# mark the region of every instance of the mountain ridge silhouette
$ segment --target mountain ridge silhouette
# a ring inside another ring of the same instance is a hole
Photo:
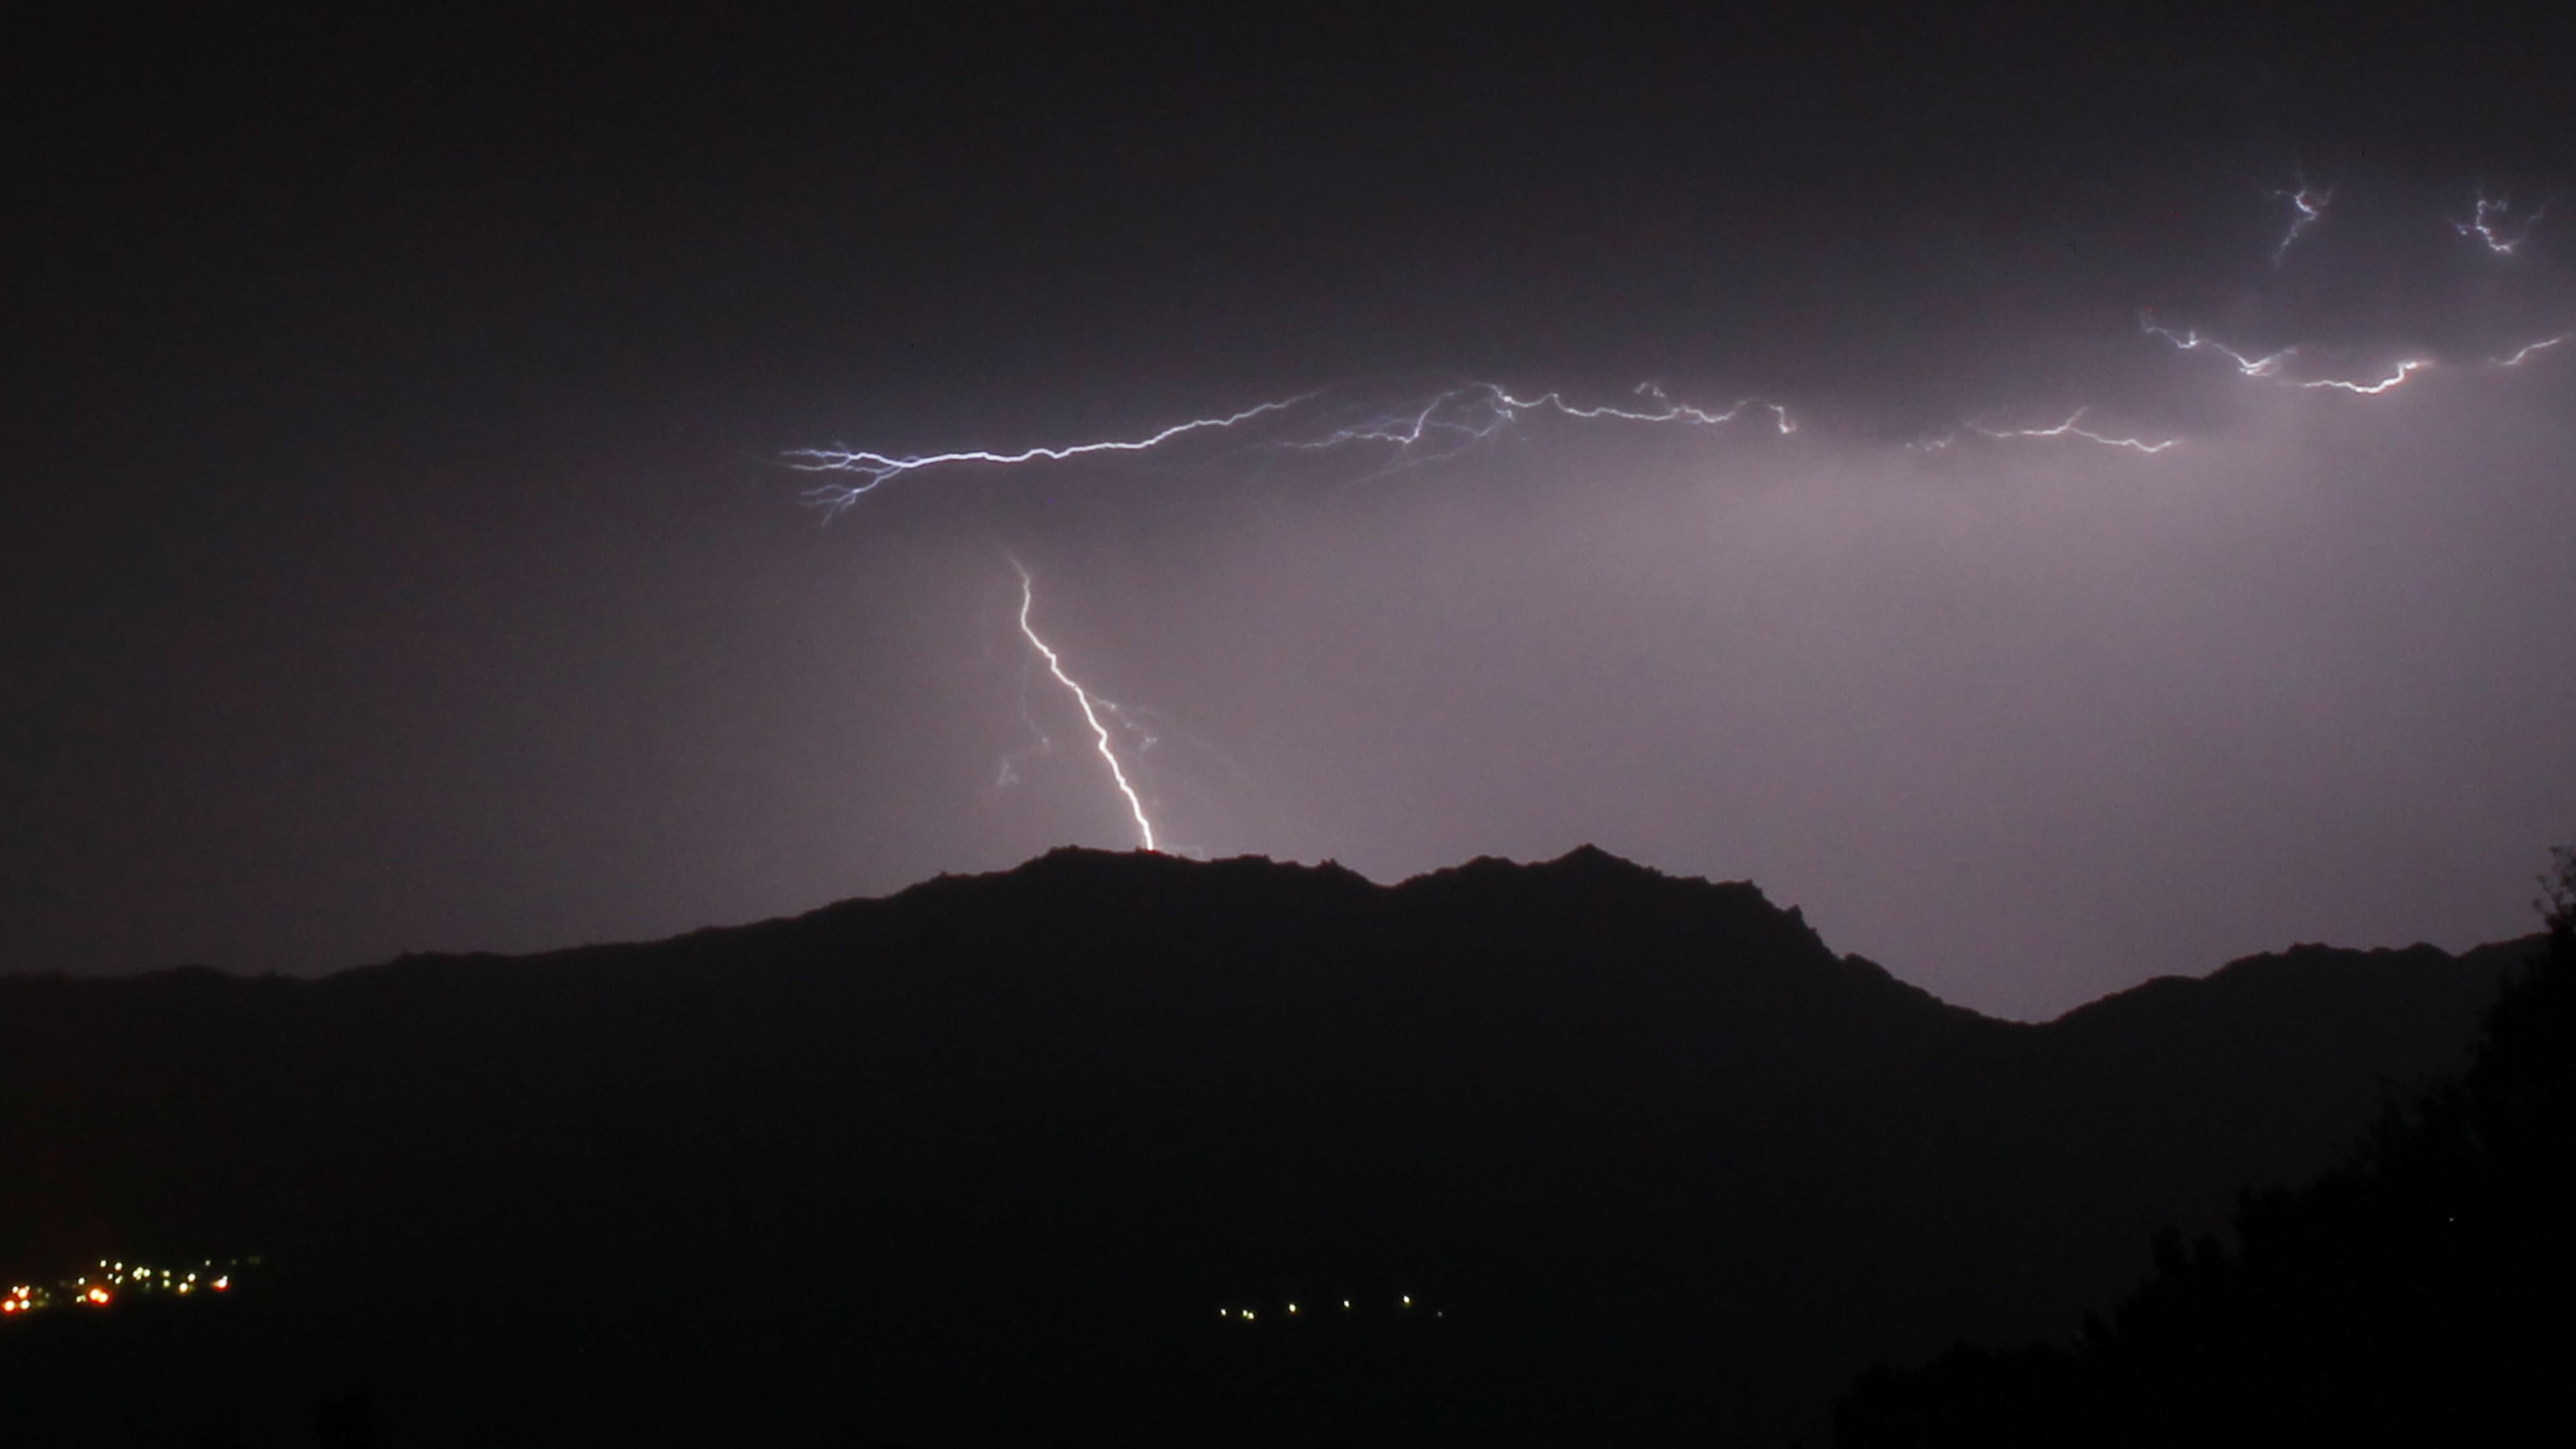
[[[747,1395],[808,1421],[862,1386],[874,1430],[894,1435],[1265,1422],[1286,1442],[1500,1433],[1661,1437],[1719,1429],[1760,1440],[1818,1431],[1830,1391],[1862,1363],[2059,1329],[2142,1272],[2152,1229],[2215,1223],[2239,1187],[2308,1173],[2365,1126],[2381,1095],[2453,1065],[2525,942],[2465,952],[2298,949],[2141,986],[2037,1025],[1983,1018],[1845,954],[1752,885],[1667,876],[1588,847],[1539,865],[1482,859],[1384,887],[1340,867],[1059,849],[1005,873],[949,877],[772,921],[522,957],[415,955],[307,981],[182,970],[104,981],[0,977],[0,1011],[24,1045],[0,1062],[0,1159],[17,1163],[0,1214],[9,1271],[172,1247],[267,1250],[299,1315],[267,1350],[317,1393],[355,1383],[385,1397],[387,1418],[498,1442],[559,1404],[645,1432],[714,1420]],[[1301,1346],[1211,1337],[1220,1305],[1341,1287],[1442,1303],[1444,1337],[1312,1363]],[[736,1293],[802,1256],[844,1292]],[[720,1343],[666,1301],[684,1283],[719,1284]],[[390,1262],[476,1292],[377,1282]]]

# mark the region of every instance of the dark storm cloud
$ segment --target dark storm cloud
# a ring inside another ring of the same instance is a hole
[[[2551,29],[2319,26],[2275,14],[2155,25],[1748,19],[1651,8],[1543,22],[1104,26],[1071,13],[1024,28],[563,22],[509,34],[333,28],[35,36],[24,53],[12,460],[11,682],[0,905],[22,969],[125,970],[190,958],[306,971],[429,946],[514,948],[679,930],[1127,836],[1060,691],[1031,674],[1006,547],[1033,568],[1036,616],[1075,674],[1152,726],[1137,768],[1182,847],[1340,858],[1380,875],[1596,840],[1668,870],[1750,877],[1811,907],[1830,938],[1975,1005],[2028,1013],[2291,938],[2469,940],[2516,931],[2527,867],[2567,826],[2566,567],[2569,356],[2484,363],[2573,324],[2557,214],[2506,258],[2454,230],[2481,190],[2537,209],[2571,182]],[[1264,446],[1467,377],[1604,404],[1651,378],[1685,402],[1777,398],[1802,428],[1683,432],[1541,416],[1457,459],[1376,476],[1385,450],[1290,456]],[[1321,386],[1316,415],[1158,455],[900,478],[824,529],[780,453],[834,442],[901,453],[1122,437]],[[2143,331],[2154,321],[2291,363],[2262,379]],[[2102,436],[2180,441],[2163,454],[1974,432],[2048,429],[2077,409]],[[2438,365],[2379,398],[2295,386],[2427,357]],[[2274,266],[2303,179],[2334,199]]]

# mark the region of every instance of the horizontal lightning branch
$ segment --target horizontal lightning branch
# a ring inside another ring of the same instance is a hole
[[[1794,434],[1797,425],[1783,405],[1751,397],[1719,410],[1674,401],[1652,382],[1638,387],[1639,406],[1577,406],[1553,391],[1523,398],[1494,383],[1468,382],[1363,414],[1358,421],[1319,425],[1305,435],[1271,436],[1262,445],[1284,450],[1317,451],[1375,445],[1394,449],[1397,466],[1448,457],[1504,432],[1526,415],[1545,413],[1576,420],[1721,427],[1755,411],[1769,414],[1779,435]],[[1321,391],[1309,391],[1219,416],[1188,420],[1139,438],[1024,448],[1016,451],[966,450],[901,456],[850,448],[798,449],[783,454],[788,466],[798,471],[856,476],[857,482],[835,480],[806,490],[806,501],[835,517],[882,484],[906,475],[954,465],[1018,466],[1062,461],[1093,454],[1146,452],[1195,434],[1240,429],[1264,420],[1274,424],[1321,398]]]
[[[1990,439],[2054,438],[2071,437],[2107,446],[2135,451],[2150,456],[2162,453],[2179,445],[2180,439],[2148,440],[2130,437],[2115,437],[2079,426],[2087,409],[2079,409],[2061,423],[2047,428],[1994,429],[1972,420],[1966,423],[1970,430]]]

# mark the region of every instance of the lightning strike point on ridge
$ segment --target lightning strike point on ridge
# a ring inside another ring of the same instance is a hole
[[[1094,697],[1064,670],[1059,654],[1035,632],[1030,617],[1033,607],[1033,577],[1015,556],[1009,559],[1022,584],[1022,600],[1018,615],[1019,629],[1044,660],[1053,676],[1073,696],[1095,736],[1097,749],[1106,764],[1116,788],[1122,795],[1136,824],[1142,850],[1157,851],[1155,831],[1137,791],[1131,785],[1114,751],[1108,728],[1101,722]]]

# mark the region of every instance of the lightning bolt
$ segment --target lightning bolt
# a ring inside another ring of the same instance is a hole
[[[2179,351],[2193,351],[2205,348],[2230,360],[2243,376],[2255,378],[2273,377],[2285,361],[2294,354],[2295,348],[2286,348],[2261,358],[2251,358],[2212,339],[2202,337],[2195,328],[2177,332],[2155,324],[2152,311],[2141,311],[2140,326],[2144,332],[2167,341]]]
[[[1272,440],[1267,446],[1296,451],[1323,451],[1375,444],[1394,450],[1389,469],[1446,459],[1506,432],[1526,414],[1548,413],[1576,420],[1715,427],[1733,423],[1750,412],[1768,412],[1779,435],[1793,434],[1798,426],[1784,405],[1758,398],[1744,398],[1721,410],[1675,401],[1651,381],[1635,389],[1643,406],[1576,406],[1556,390],[1522,398],[1497,383],[1470,381],[1444,388],[1426,397],[1361,413],[1357,419],[1304,436]],[[1230,414],[1182,421],[1139,438],[1024,448],[1013,452],[970,450],[900,456],[849,448],[788,450],[783,456],[795,471],[857,475],[861,481],[823,484],[807,490],[804,499],[833,519],[882,484],[912,473],[958,464],[1019,465],[1061,461],[1091,454],[1144,452],[1196,433],[1234,429],[1274,415],[1293,412],[1323,397],[1323,388],[1260,403]]]
[[[2321,379],[2301,382],[2296,385],[2305,389],[2336,389],[2363,396],[2377,396],[2390,391],[2404,383],[2412,374],[2430,368],[2433,362],[2423,359],[2407,359],[2396,362],[2394,371],[2384,379],[2369,383],[2336,379]]]
[[[1498,383],[1466,379],[1396,403],[1322,404],[1340,385],[1258,402],[1233,412],[1176,422],[1140,436],[999,450],[971,449],[902,455],[845,447],[792,449],[781,455],[788,468],[835,477],[805,490],[804,499],[831,520],[890,480],[960,465],[1017,466],[1065,461],[1088,455],[1149,452],[1197,435],[1260,426],[1262,449],[1314,453],[1376,446],[1392,456],[1369,477],[1448,459],[1505,435],[1525,419],[1546,415],[1577,421],[1704,428],[1731,425],[1753,412],[1768,413],[1778,435],[1793,435],[1799,426],[1784,405],[1759,397],[1743,397],[1722,408],[1678,401],[1653,382],[1639,384],[1630,403],[1577,404],[1555,389],[1523,396]],[[2173,329],[2142,310],[2139,328],[2181,353],[2205,352],[2225,359],[2243,377],[2311,391],[2337,391],[2358,397],[2382,397],[2436,363],[2428,357],[2404,357],[2384,378],[2292,377],[2295,344],[2257,357],[2191,328]],[[2113,436],[2083,426],[2084,409],[2051,428],[1997,429],[1969,419],[1961,426],[1985,438],[2073,438],[2150,455],[2168,450],[2180,440]],[[2513,254],[2547,208],[2536,209],[2511,236],[2502,225],[2511,203],[2477,192],[2471,219],[2451,224],[2498,254]],[[2265,193],[2288,203],[2293,215],[2271,254],[2276,269],[2299,239],[2325,218],[2335,193],[2300,176],[2294,188]],[[2512,367],[2569,339],[2564,335],[2534,342],[2490,363]],[[1908,446],[1938,450],[1956,439],[1956,430]]]
[[[1142,850],[1157,850],[1155,831],[1140,797],[1129,780],[1113,749],[1110,733],[1099,717],[1101,707],[1115,711],[1115,706],[1098,700],[1065,671],[1059,654],[1042,639],[1031,623],[1033,604],[1033,577],[1015,556],[1009,559],[1023,586],[1018,621],[1021,632],[1045,662],[1055,679],[1073,696],[1095,736],[1097,749],[1107,766],[1116,789],[1122,795],[1136,824]]]
[[[865,482],[828,485],[809,490],[807,500],[824,508],[828,517],[840,513],[880,485],[899,476],[949,464],[980,463],[1011,465],[1042,461],[1058,461],[1082,455],[1109,452],[1144,452],[1191,433],[1234,428],[1264,415],[1293,408],[1316,395],[1308,393],[1285,399],[1261,402],[1228,416],[1195,419],[1175,424],[1143,438],[1024,449],[1015,453],[974,450],[899,457],[863,450],[837,449],[796,449],[785,454],[799,471],[859,474]]]
[[[2072,437],[2108,446],[2132,450],[2147,455],[2159,454],[2179,445],[2180,439],[2168,439],[2151,442],[2142,439],[2115,437],[2083,428],[2079,424],[2089,409],[2079,408],[2063,422],[2052,427],[1997,430],[1973,420],[1965,420],[1965,426],[1984,437],[1997,440]]]
[[[2309,187],[2302,177],[2294,191],[2271,191],[2273,197],[2288,199],[2297,214],[2274,251],[2271,263],[2276,270],[2282,265],[2288,251],[2304,232],[2323,218],[2332,198],[2332,190],[2321,190]]]
[[[2510,367],[2518,366],[2535,354],[2576,339],[2576,331],[2561,334],[2527,344],[2507,357],[2490,359],[2495,365]]]
[[[792,449],[781,457],[795,471],[828,476],[802,495],[830,521],[884,484],[916,474],[972,465],[1007,468],[1059,463],[1091,455],[1146,453],[1204,435],[1242,431],[1252,452],[1287,453],[1357,452],[1386,461],[1366,478],[1460,456],[1537,420],[1715,429],[1766,414],[1777,436],[1795,435],[1800,425],[1784,404],[1750,395],[1720,407],[1676,400],[1655,382],[1642,383],[1624,400],[1597,404],[1572,402],[1562,389],[1522,394],[1501,384],[1450,375],[1411,383],[1335,384],[1252,404],[1230,413],[1187,419],[1136,436],[1008,449],[973,449],[901,455],[843,447]],[[2191,327],[2166,327],[2151,309],[2137,314],[2139,332],[2176,352],[2222,358],[2241,378],[2276,387],[2377,399],[2438,364],[2434,358],[2415,354],[2395,361],[2385,376],[2314,377],[2297,343],[2257,356]],[[1016,557],[1006,555],[1022,585],[1018,629],[1056,682],[1073,697],[1145,850],[1161,851],[1155,826],[1118,753],[1120,738],[1150,749],[1158,738],[1139,718],[1080,684],[1034,626],[1034,576]],[[2001,427],[1971,416],[1906,446],[1936,452],[1971,436],[1996,441],[2073,440],[2154,458],[2181,446],[2184,438],[2123,435],[2087,425],[2090,404],[2050,426]],[[2478,192],[2467,221],[2449,220],[2459,236],[2473,237],[2495,255],[2513,256],[2546,211],[2542,206],[2509,230],[2510,203]],[[2308,185],[2302,175],[2295,190],[2266,193],[2289,203],[2293,216],[2270,256],[2277,270],[2298,240],[2326,217],[2334,192]],[[1016,782],[1020,761],[1054,751],[1056,741],[1029,714],[1024,686],[1021,711],[1038,743],[1000,761],[996,788]],[[2576,340],[2576,330],[2530,341],[2483,364],[2511,368]],[[2463,356],[2439,364],[2467,369],[2479,360]],[[1175,727],[1181,743],[1205,749]]]
[[[2472,219],[2453,222],[2455,232],[2464,237],[2475,237],[2493,254],[2507,256],[2513,255],[2547,211],[2545,204],[2527,217],[2518,231],[2508,238],[2491,218],[2502,218],[2510,213],[2510,202],[2503,198],[2490,199],[2481,191],[2475,195]]]
[[[2380,396],[2400,386],[2414,374],[2435,366],[2431,359],[2413,358],[2398,360],[2389,376],[2371,381],[2334,378],[2294,379],[2283,376],[2283,365],[2297,353],[2293,346],[2259,358],[2251,357],[2190,329],[2178,332],[2155,323],[2151,312],[2141,314],[2141,328],[2145,333],[2165,341],[2179,351],[2207,350],[2227,359],[2243,377],[2269,381],[2306,390],[2337,390],[2360,396]],[[2514,355],[2516,363],[2543,344],[2538,344]]]

